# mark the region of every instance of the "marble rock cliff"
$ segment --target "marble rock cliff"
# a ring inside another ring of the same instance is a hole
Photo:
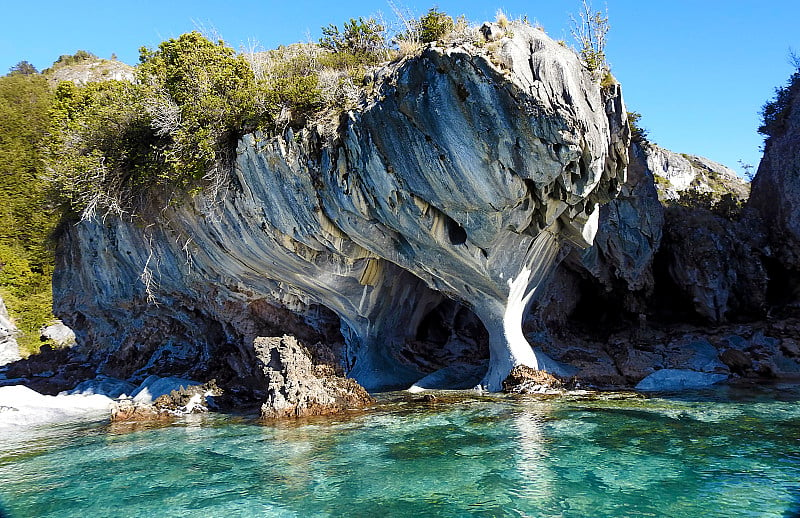
[[[464,353],[479,346],[471,329],[485,328],[489,345],[481,385],[497,391],[514,365],[558,369],[530,346],[522,332],[522,316],[560,258],[562,242],[585,247],[594,239],[601,204],[614,197],[625,178],[629,132],[619,86],[601,87],[573,53],[532,27],[515,27],[513,33],[490,45],[428,46],[420,55],[385,66],[369,78],[374,87],[357,109],[344,114],[335,135],[313,126],[275,136],[252,134],[240,139],[234,171],[224,196],[187,199],[161,213],[148,225],[111,217],[85,221],[66,229],[61,239],[54,285],[59,315],[77,332],[78,344],[106,374],[133,379],[154,373],[190,376],[226,368],[234,379],[259,378],[253,347],[255,337],[291,333],[308,343],[325,342],[345,372],[367,388],[406,387],[433,371],[475,354]],[[432,340],[429,327],[432,315],[449,319],[455,332]]]

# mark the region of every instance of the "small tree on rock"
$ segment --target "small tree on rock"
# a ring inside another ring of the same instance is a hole
[[[580,56],[588,69],[593,72],[607,72],[609,68],[605,55],[606,37],[609,29],[608,12],[594,11],[590,1],[582,0],[582,7],[579,15],[580,21],[571,15],[572,28],[570,32],[578,44]]]

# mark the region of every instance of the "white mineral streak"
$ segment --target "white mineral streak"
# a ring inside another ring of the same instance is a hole
[[[108,357],[137,354],[136,333],[153,335],[153,329],[131,327],[131,312],[144,323],[151,317],[185,329],[188,350],[201,362],[215,354],[214,344],[192,323],[202,319],[218,321],[229,335],[244,336],[237,365],[253,365],[253,356],[246,346],[259,333],[251,310],[259,300],[302,312],[311,304],[323,305],[339,315],[347,345],[348,373],[368,389],[410,385],[427,374],[397,356],[401,344],[414,337],[422,321],[446,296],[467,305],[482,320],[490,335],[490,367],[481,384],[494,391],[515,364],[539,367],[547,360],[533,351],[522,333],[522,314],[555,265],[561,240],[587,246],[597,229],[598,204],[614,196],[625,175],[629,134],[619,87],[604,92],[571,52],[532,27],[516,25],[493,56],[475,46],[429,47],[418,57],[393,64],[373,74],[374,95],[346,117],[336,138],[324,137],[313,128],[272,138],[248,134],[239,143],[235,177],[227,197],[211,207],[199,200],[165,210],[161,224],[145,228],[121,220],[82,222],[68,237],[56,281],[56,296],[65,311],[82,315],[87,337],[109,343]],[[149,264],[153,274],[152,290],[161,306],[143,305],[142,269]]]

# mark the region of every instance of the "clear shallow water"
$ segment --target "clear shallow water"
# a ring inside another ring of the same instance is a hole
[[[164,427],[113,426],[106,423],[57,426],[21,437],[0,430],[0,498],[9,517],[145,517],[334,516],[363,517],[448,516],[611,517],[632,516],[683,517],[800,516],[800,386],[781,386],[768,390],[726,388],[671,398],[592,400],[583,398],[529,399],[495,397],[429,405],[390,402],[377,411],[347,418],[313,420],[267,427],[242,418],[204,416]]]

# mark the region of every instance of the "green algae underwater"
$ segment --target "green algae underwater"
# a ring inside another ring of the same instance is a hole
[[[432,403],[401,393],[378,394],[379,405],[371,411],[344,416],[262,424],[245,417],[213,415],[190,416],[166,426],[95,423],[69,423],[12,433],[0,429],[0,500],[8,518],[33,517],[155,516],[398,517],[414,516],[479,517],[606,517],[637,516],[678,517],[792,517],[800,514],[800,385],[778,384],[768,387],[721,386],[713,390],[647,397],[630,394],[577,394],[555,397],[438,394]]]

